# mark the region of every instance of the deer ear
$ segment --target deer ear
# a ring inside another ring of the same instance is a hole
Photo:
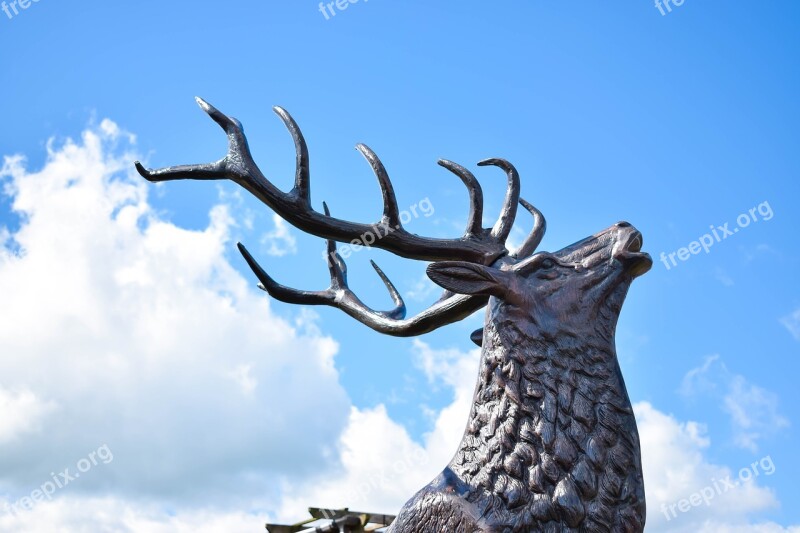
[[[457,261],[443,261],[430,264],[427,268],[427,275],[437,284],[455,293],[469,295],[489,295],[502,298],[508,292],[509,284],[508,273],[495,268],[473,263]]]
[[[473,343],[480,347],[482,347],[484,329],[482,328],[476,330],[470,335],[470,339],[474,342]]]

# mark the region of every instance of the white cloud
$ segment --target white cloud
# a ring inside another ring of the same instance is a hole
[[[759,477],[754,475],[751,481],[726,490],[721,480],[730,479],[735,482],[741,469],[710,463],[703,454],[711,444],[703,425],[695,422],[680,422],[673,417],[659,411],[647,402],[641,402],[634,406],[637,417],[641,442],[648,509],[647,531],[682,532],[697,532],[704,523],[720,523],[747,524],[747,515],[775,508],[779,503],[772,490],[759,485]],[[677,505],[682,500],[690,497],[708,487],[715,492],[708,505],[692,506],[688,512],[681,512]],[[758,470],[761,478],[766,479],[767,472],[774,472],[778,466]]]
[[[513,226],[506,243],[507,248],[512,251],[515,251],[524,241],[527,236],[526,232],[517,226]],[[492,227],[495,221],[489,221],[487,227]]]
[[[780,257],[781,253],[765,243],[763,243],[753,246],[739,246],[739,249],[743,256],[746,262],[751,262],[762,255],[771,255],[776,257]]]
[[[480,353],[480,349],[475,349],[465,352],[455,349],[433,349],[426,343],[418,339],[414,339],[414,353],[415,363],[423,372],[430,383],[442,382],[458,393],[463,392],[470,385],[474,386],[477,373],[477,367]]]
[[[800,533],[800,526],[784,527],[771,522],[758,524],[739,525],[708,521],[701,526],[697,533]]]
[[[0,290],[4,311],[0,326],[0,497],[14,502],[103,443],[114,451],[114,462],[63,489],[54,502],[36,507],[37,520],[46,525],[50,510],[65,520],[79,520],[79,512],[67,509],[70,498],[107,494],[114,508],[145,510],[148,500],[181,510],[213,502],[228,509],[254,510],[262,522],[278,497],[280,479],[307,476],[336,460],[330,442],[346,428],[350,403],[332,363],[338,344],[313,328],[313,315],[299,314],[295,324],[273,314],[268,299],[230,265],[224,254],[233,247],[227,238],[233,221],[225,204],[212,207],[205,230],[188,231],[158,217],[146,199],[153,187],[131,173],[130,137],[108,120],[99,126],[84,132],[80,141],[49,148],[43,169],[29,172],[22,157],[5,158],[0,175],[20,227],[6,233],[0,253]],[[299,420],[325,439],[296,438]],[[92,520],[104,525],[103,506]],[[21,525],[4,527],[6,531],[32,530]],[[62,529],[62,523],[53,520],[49,529]],[[120,517],[121,523],[140,524],[136,520]]]
[[[441,290],[441,289],[428,278],[427,274],[423,273],[410,287],[405,293],[405,298],[412,301],[427,301],[435,294]]]
[[[347,430],[343,433],[339,443],[341,470],[336,474],[329,473],[285,487],[286,497],[279,515],[289,522],[304,517],[305,508],[312,504],[330,507],[345,507],[365,511],[394,513],[416,492],[434,478],[449,461],[456,450],[465,426],[477,374],[478,350],[463,352],[456,350],[434,350],[422,341],[414,340],[414,358],[430,380],[453,390],[453,403],[436,413],[432,431],[425,435],[422,443],[415,442],[403,427],[390,419],[383,404],[368,410],[352,409]]]
[[[408,497],[433,478],[437,470],[437,464],[431,460],[428,450],[411,439],[404,428],[389,418],[384,406],[380,405],[371,410],[352,409],[347,429],[342,435],[338,444],[340,465],[335,471],[295,480],[283,487],[283,500],[278,517],[287,522],[293,522],[305,517],[307,507],[312,505],[333,508],[349,507],[354,510],[391,513],[396,512]]]
[[[16,391],[10,391],[0,388],[0,413],[4,414],[0,420],[0,445],[22,437],[25,433],[41,432],[43,419],[57,407],[51,402],[45,402],[29,390],[24,389]]]
[[[736,430],[735,438],[737,445],[754,452],[758,451],[758,440],[790,425],[789,421],[778,412],[778,398],[775,394],[760,387],[750,384],[741,374],[731,377],[729,392],[724,397],[724,408],[731,418]]]
[[[783,325],[796,340],[800,341],[800,307],[798,309],[786,316],[780,319],[781,324]]]
[[[272,231],[266,233],[262,236],[261,240],[265,253],[272,256],[280,257],[291,254],[297,253],[296,237],[292,234],[289,224],[281,217],[277,214],[273,214],[272,220],[275,227]]]
[[[779,400],[776,394],[749,382],[744,376],[732,373],[717,354],[706,358],[702,366],[690,370],[684,377],[680,391],[686,397],[704,396],[712,398],[720,402],[722,408],[729,416],[733,430],[733,437],[736,445],[752,452],[758,452],[758,441],[789,426],[791,422],[779,413]]]
[[[730,287],[735,285],[733,278],[723,269],[721,267],[717,267],[714,272],[715,278],[726,287]]]
[[[248,395],[252,395],[258,385],[258,381],[251,374],[253,367],[251,364],[240,364],[228,374],[240,387],[243,394]]]
[[[4,502],[0,499],[0,532],[48,533],[59,531],[74,533],[217,533],[224,531],[263,531],[265,520],[263,516],[257,513],[200,509],[174,511],[164,506],[153,504],[144,504],[111,497],[89,497],[59,496],[50,501],[42,501],[32,510],[4,513]]]

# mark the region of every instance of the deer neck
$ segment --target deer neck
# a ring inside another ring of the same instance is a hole
[[[630,442],[626,449],[638,450],[638,441],[632,411],[616,359],[613,335],[616,320],[601,321],[591,328],[581,328],[580,335],[566,327],[556,331],[545,332],[529,320],[520,320],[519,316],[506,316],[490,308],[487,313],[478,381],[469,421],[463,439],[450,467],[463,480],[483,494],[490,494],[503,509],[524,509],[544,498],[543,509],[549,509],[559,486],[586,460],[587,447],[599,446],[598,453],[610,448],[618,438],[610,432],[633,428],[625,438]],[[638,455],[630,459],[640,468]],[[597,488],[587,487],[585,492],[590,493]]]

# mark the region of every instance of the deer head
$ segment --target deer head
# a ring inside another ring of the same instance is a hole
[[[553,335],[561,331],[577,331],[592,323],[604,324],[611,336],[626,293],[631,281],[648,270],[653,265],[649,255],[640,251],[643,243],[641,234],[627,222],[619,222],[612,227],[554,253],[540,252],[516,261],[502,258],[491,266],[459,261],[445,261],[431,264],[427,270],[429,277],[447,290],[460,294],[492,296],[503,302],[517,315],[520,322],[529,323],[540,333]],[[473,339],[480,344],[478,336]]]

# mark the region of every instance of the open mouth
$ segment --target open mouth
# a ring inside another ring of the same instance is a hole
[[[621,248],[621,252],[615,254],[615,257],[622,262],[631,273],[635,277],[643,274],[649,270],[653,263],[650,255],[641,251],[643,244],[643,235],[638,231],[632,231],[628,236]]]

